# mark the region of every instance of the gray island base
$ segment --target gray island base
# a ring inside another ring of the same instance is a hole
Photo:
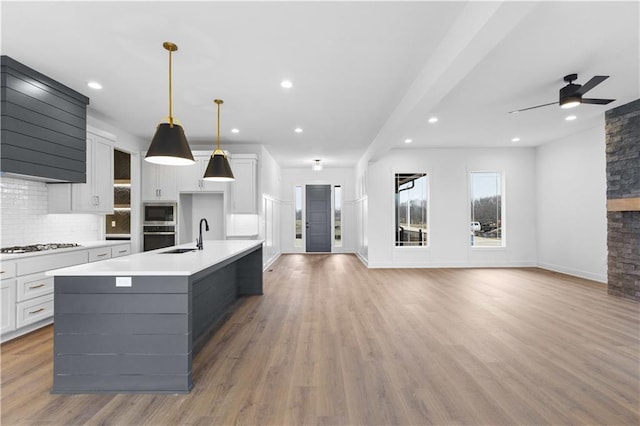
[[[262,243],[255,241],[205,241],[205,250],[180,254],[164,254],[165,249],[133,255],[126,258],[99,262],[93,273],[86,267],[65,268],[49,273],[55,275],[54,318],[54,375],[52,393],[188,393],[193,387],[192,358],[209,339],[239,297],[262,294]]]

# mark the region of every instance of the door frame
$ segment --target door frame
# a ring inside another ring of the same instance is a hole
[[[294,241],[292,244],[292,253],[315,253],[306,251],[307,234],[306,229],[306,187],[309,185],[328,185],[330,188],[330,210],[331,222],[330,227],[331,249],[331,253],[336,253],[335,248],[335,204],[335,186],[340,186],[344,189],[344,183],[335,183],[324,181],[317,181],[313,182],[295,183],[292,188],[293,194],[293,224],[294,228],[293,237]],[[302,212],[301,212],[303,220],[302,227],[302,238],[300,247],[295,247],[295,187],[302,187]],[[342,202],[344,208],[344,199]]]

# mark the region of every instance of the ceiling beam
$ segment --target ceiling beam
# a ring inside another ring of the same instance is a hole
[[[503,2],[469,2],[464,7],[447,33],[432,55],[428,59],[407,91],[365,152],[357,164],[360,171],[369,162],[378,160],[407,136],[405,132],[424,125],[441,100],[458,85],[460,81],[518,25],[520,21],[528,15],[537,7],[539,3]]]

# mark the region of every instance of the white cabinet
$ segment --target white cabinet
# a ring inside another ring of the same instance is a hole
[[[177,195],[176,169],[181,168],[190,167],[192,166],[175,166],[159,165],[145,161],[142,154],[141,166],[142,182],[142,201],[177,201]]]
[[[19,302],[52,293],[54,289],[54,278],[46,275],[43,272],[19,277],[16,281],[16,301]]]
[[[185,193],[208,192],[224,192],[226,188],[226,183],[222,182],[214,182],[202,180],[210,159],[210,155],[194,155],[195,164],[188,166],[181,167],[178,171],[178,192]]]
[[[128,244],[124,244],[116,246],[111,247],[111,258],[115,258],[128,255],[131,254],[131,244],[127,243]]]
[[[115,138],[106,133],[90,129],[87,133],[86,154],[86,183],[60,184],[47,184],[49,196],[49,213],[112,213],[114,205],[113,200],[113,174],[114,142]]]
[[[230,163],[235,179],[231,184],[231,207],[232,213],[243,214],[257,214],[256,192],[257,180],[257,157],[252,154],[246,154],[244,155],[234,155]]]
[[[16,329],[16,279],[2,279],[0,286],[0,334],[12,331]]]
[[[111,257],[111,248],[109,247],[100,247],[102,248],[97,248],[89,250],[89,262],[93,262],[103,260],[110,259]]]
[[[17,303],[15,308],[16,310],[16,327],[21,328],[39,321],[47,319],[52,317],[54,313],[54,295],[52,293],[47,295],[39,297],[22,302]]]

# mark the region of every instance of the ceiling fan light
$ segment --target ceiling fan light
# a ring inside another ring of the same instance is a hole
[[[172,125],[169,123],[160,123],[157,128],[146,155],[145,158],[147,162],[164,165],[190,165],[195,163],[193,156],[188,143],[182,126],[175,123]]]
[[[216,149],[211,157],[203,177],[203,180],[209,181],[226,182],[234,181],[235,179],[227,158],[223,151]]]
[[[579,99],[580,98],[569,98],[562,100],[560,103],[561,108],[566,109],[577,107],[581,103]]]

